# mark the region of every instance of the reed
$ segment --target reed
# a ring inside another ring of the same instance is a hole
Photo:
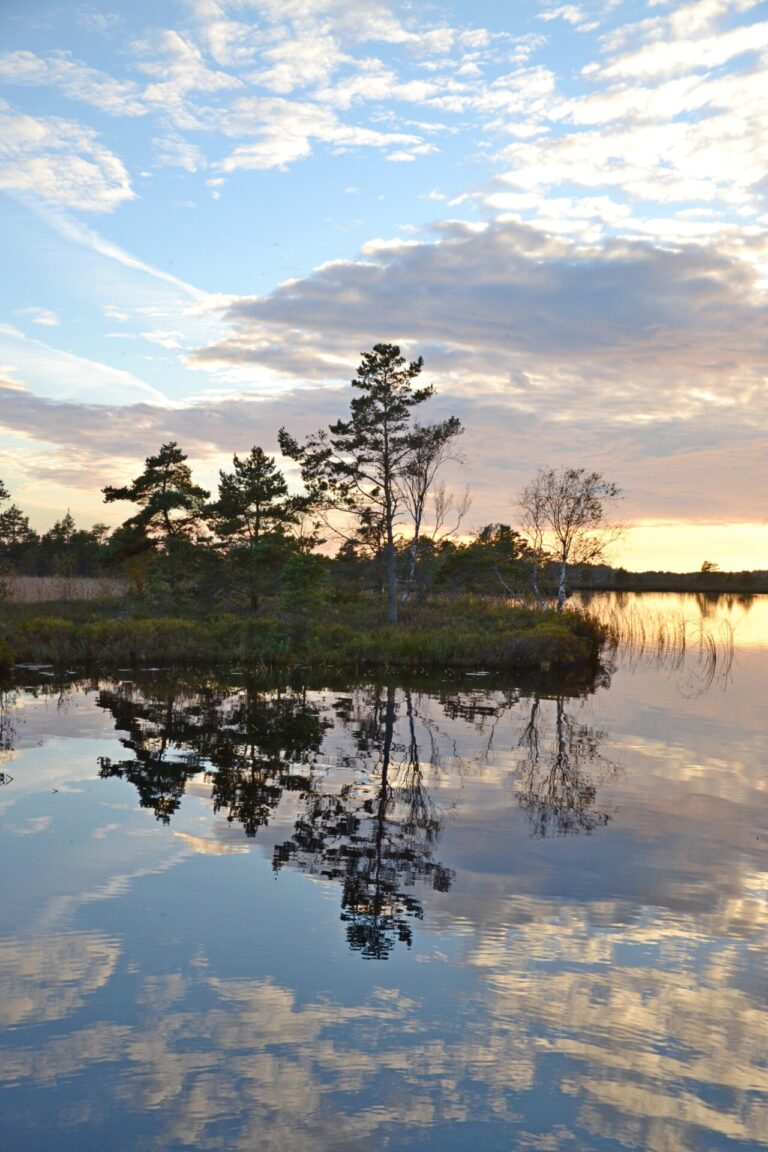
[[[35,576],[7,574],[2,576],[2,599],[12,603],[46,603],[81,601],[98,601],[125,597],[129,588],[125,581],[113,578],[101,577]]]
[[[734,626],[726,619],[689,618],[681,611],[654,612],[634,605],[620,609],[612,604],[590,604],[590,614],[606,629],[608,649],[615,655],[622,658],[631,669],[650,663],[669,671],[685,671],[693,674],[698,687],[704,690],[717,681],[726,683],[730,676],[735,655]]]

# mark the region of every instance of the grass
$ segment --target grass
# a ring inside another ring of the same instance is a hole
[[[708,620],[703,617],[692,620],[682,612],[656,612],[634,605],[627,608],[596,605],[595,617],[606,629],[608,647],[621,654],[633,668],[649,662],[670,672],[687,668],[695,671],[703,688],[708,688],[717,680],[725,683],[729,679],[735,655],[734,628],[727,619]]]
[[[378,602],[363,597],[323,606],[310,617],[281,613],[277,604],[266,604],[258,614],[229,612],[153,614],[127,601],[71,601],[45,606],[12,603],[7,605],[0,631],[0,660],[4,649],[18,663],[48,663],[64,669],[228,664],[282,671],[340,669],[402,674],[475,670],[504,671],[595,670],[607,630],[585,615],[569,612],[557,615],[475,596],[404,604],[399,625],[384,624]]]
[[[103,577],[28,576],[6,574],[0,577],[4,600],[14,603],[30,603],[84,601],[92,602],[125,597],[127,590],[126,582],[118,579]]]

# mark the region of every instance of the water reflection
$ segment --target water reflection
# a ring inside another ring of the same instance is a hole
[[[340,881],[342,888],[342,920],[346,921],[348,944],[367,958],[385,959],[397,940],[410,944],[413,936],[409,918],[423,916],[422,904],[410,890],[418,882],[428,881],[435,890],[445,892],[450,888],[452,872],[431,858],[441,828],[437,810],[425,786],[415,731],[413,700],[409,690],[404,693],[409,738],[406,745],[395,743],[396,689],[391,685],[362,696],[340,698],[334,711],[354,738],[356,779],[327,791],[316,787],[308,794],[292,838],[276,847],[273,861],[277,870],[291,861],[304,872]]]
[[[234,692],[230,687],[208,686],[202,691],[183,696],[173,682],[165,684],[160,695],[146,696],[132,683],[103,688],[98,695],[98,705],[110,711],[122,733],[121,742],[134,756],[118,762],[103,757],[100,762],[100,776],[127,778],[138,790],[141,806],[151,808],[160,822],[168,823],[179,806],[189,781],[202,772],[210,787],[215,812],[226,811],[229,822],[239,822],[248,836],[255,836],[258,828],[267,825],[285,790],[299,791],[311,788],[310,765],[319,752],[324,734],[331,722],[320,715],[319,706],[308,699],[307,693],[279,689],[270,694],[250,686]]]
[[[4,765],[12,758],[15,734],[14,715],[16,696],[15,692],[0,689],[0,786],[11,784],[13,777],[5,770]]]
[[[550,724],[542,711],[542,699],[536,695],[530,702],[527,721],[522,730],[519,743],[524,750],[524,755],[518,766],[518,799],[532,826],[534,835],[542,837],[582,832],[587,834],[608,823],[612,815],[608,810],[597,807],[598,783],[607,774],[615,774],[619,769],[602,755],[601,749],[606,733],[579,721],[567,711],[565,698],[557,697],[554,702],[554,716]]]
[[[275,872],[287,866],[341,885],[341,915],[350,948],[369,959],[386,959],[397,942],[412,944],[412,921],[424,917],[419,887],[447,893],[455,873],[433,856],[441,831],[441,813],[431,791],[444,760],[461,761],[454,736],[447,740],[429,713],[428,696],[385,684],[330,697],[304,690],[210,684],[197,693],[168,681],[149,695],[132,683],[102,686],[96,701],[113,715],[129,759],[100,759],[100,777],[125,779],[137,788],[140,803],[166,825],[178,810],[190,781],[199,776],[209,788],[214,813],[223,812],[250,837],[269,825],[285,793],[295,793],[299,803],[292,834],[272,848]],[[445,718],[466,723],[476,735],[471,762],[475,775],[489,761],[503,716],[511,720],[512,746],[525,748],[514,772],[515,794],[535,837],[591,832],[609,822],[610,812],[598,804],[599,782],[616,768],[600,752],[605,733],[573,716],[566,697],[526,696],[516,689],[493,692],[452,688],[439,696]]]
[[[55,688],[5,699],[16,780],[0,803],[0,873],[6,878],[0,924],[2,1134],[15,1152],[47,1152],[54,1131],[57,1152],[199,1148],[315,1152],[456,1152],[473,1147],[588,1152],[753,1152],[768,1148],[765,955],[768,951],[768,721],[763,706],[768,650],[736,664],[736,692],[684,698],[654,667],[620,668],[611,686],[581,697],[537,686],[447,682],[418,690],[379,684],[312,691],[235,681],[104,683],[94,692],[73,687],[60,704]],[[361,964],[360,957],[390,957],[387,964]],[[13,835],[34,823],[39,835]]]

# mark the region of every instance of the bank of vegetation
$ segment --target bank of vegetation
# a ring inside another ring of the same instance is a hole
[[[255,445],[220,472],[216,494],[195,483],[184,450],[174,440],[162,445],[130,483],[103,488],[104,502],[129,507],[127,518],[112,531],[103,522],[82,530],[67,511],[46,533],[38,534],[0,481],[0,660],[88,666],[230,662],[277,667],[377,668],[396,672],[483,669],[523,670],[594,665],[607,635],[604,625],[566,609],[570,588],[681,588],[681,579],[644,583],[603,564],[605,548],[620,530],[608,516],[620,493],[615,484],[584,468],[542,468],[519,495],[519,530],[500,522],[466,533],[469,494],[447,490],[445,466],[460,463],[461,422],[453,415],[430,423],[420,415],[435,388],[419,384],[422,359],[407,363],[396,345],[380,344],[364,355],[353,380],[348,415],[301,440],[283,427],[278,438],[282,459],[298,471],[302,484],[291,489],[275,457]],[[725,573],[698,573],[696,587],[725,587]],[[46,583],[60,586],[57,603],[34,603],[58,595]]]
[[[39,605],[10,605],[5,613],[0,634],[0,649],[7,663],[46,665],[73,672],[95,669],[227,665],[272,672],[371,671],[386,674],[452,673],[490,671],[595,670],[606,630],[582,614],[529,608],[486,597],[461,596],[448,599],[437,598],[404,607],[396,629],[382,619],[376,602],[365,596],[325,603],[315,612],[286,608],[284,601],[267,601],[259,611],[159,612],[142,603],[116,609],[114,602],[68,602],[42,609]]]

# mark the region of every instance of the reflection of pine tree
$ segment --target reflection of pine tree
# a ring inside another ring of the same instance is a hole
[[[352,697],[338,700],[337,715],[353,728],[357,751],[354,766],[367,769],[358,782],[345,785],[339,792],[330,794],[316,792],[307,797],[303,815],[297,821],[292,839],[276,848],[274,859],[276,869],[292,861],[303,871],[339,881],[342,886],[342,920],[346,922],[348,943],[367,958],[386,959],[398,940],[410,944],[412,937],[411,919],[423,917],[422,905],[411,891],[417,881],[429,881],[434,889],[448,891],[453,873],[431,859],[431,850],[439,835],[439,820],[422,781],[411,696],[405,693],[409,738],[408,745],[395,745],[394,736],[397,709],[395,688],[376,689],[363,709],[356,709]]]
[[[12,783],[12,777],[3,771],[1,767],[4,761],[9,758],[14,749],[15,729],[13,722],[13,709],[15,705],[15,695],[4,691],[0,691],[0,786]]]
[[[248,836],[254,836],[258,828],[267,824],[284,791],[308,791],[312,788],[311,763],[319,751],[325,731],[332,723],[321,717],[316,707],[308,702],[305,694],[282,693],[262,694],[249,691],[238,697],[227,718],[226,727],[217,730],[217,748],[210,751],[210,757],[217,770],[212,779],[212,795],[215,811],[227,810],[227,821],[241,823]]]
[[[121,745],[133,752],[134,756],[116,764],[108,757],[99,758],[100,776],[124,778],[136,786],[141,806],[153,810],[157,819],[167,824],[179,806],[186,788],[187,781],[204,769],[204,759],[189,739],[189,722],[187,710],[195,707],[190,701],[176,700],[171,693],[163,698],[146,698],[135,695],[130,687],[100,691],[96,703],[112,712],[118,729],[128,734],[120,738]]]
[[[319,750],[328,722],[320,717],[318,709],[301,693],[262,693],[249,688],[238,691],[209,688],[189,696],[176,695],[173,685],[155,697],[143,696],[129,686],[100,691],[98,702],[114,714],[117,728],[127,733],[120,742],[134,753],[133,758],[116,763],[102,758],[100,776],[126,778],[138,789],[141,806],[153,809],[157,818],[167,824],[179,805],[188,781],[202,771],[211,787],[214,811],[227,811],[228,821],[241,823],[249,837],[266,824],[285,790],[308,789],[311,773],[298,771],[296,765],[308,765]]]
[[[562,835],[581,832],[589,834],[596,828],[606,825],[611,817],[611,813],[595,807],[599,780],[608,772],[614,773],[617,768],[601,755],[600,746],[605,736],[604,732],[579,723],[566,711],[564,698],[558,696],[555,701],[554,724],[551,731],[541,708],[541,699],[537,696],[532,699],[529,715],[518,742],[526,751],[518,766],[518,802],[532,823],[534,836]]]

